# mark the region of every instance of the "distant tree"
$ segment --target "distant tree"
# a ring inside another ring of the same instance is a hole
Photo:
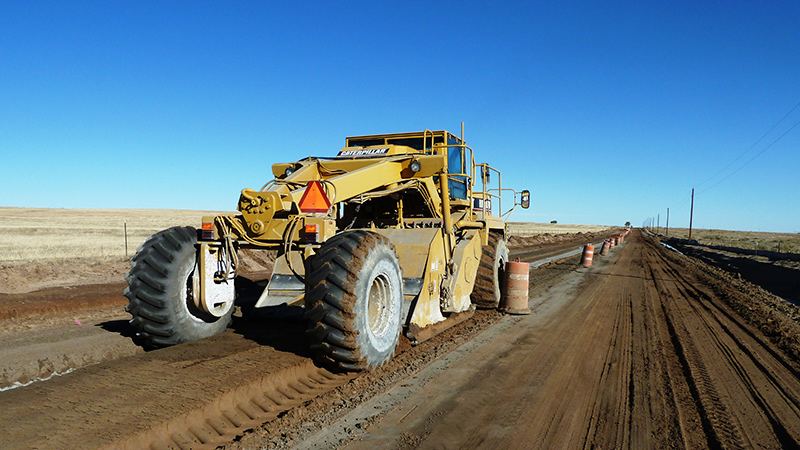
[[[549,223],[553,224],[557,224],[557,220],[553,220]]]
[[[628,228],[631,226],[631,221],[630,223],[629,221],[625,223],[625,227]]]

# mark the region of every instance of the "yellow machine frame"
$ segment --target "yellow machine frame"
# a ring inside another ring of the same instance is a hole
[[[243,189],[238,206],[239,214],[204,218],[202,241],[205,246],[225,246],[228,251],[219,251],[217,281],[234,277],[238,266],[235,247],[272,249],[279,252],[273,273],[255,307],[303,303],[305,263],[326,240],[347,228],[350,213],[360,229],[367,229],[386,236],[396,249],[403,276],[407,313],[405,320],[407,333],[413,334],[444,320],[450,315],[473,310],[470,300],[483,247],[488,246],[491,232],[506,238],[506,224],[500,216],[492,215],[492,210],[501,211],[501,192],[514,190],[502,188],[500,172],[487,164],[476,164],[471,148],[460,138],[445,130],[347,137],[345,147],[333,158],[310,157],[296,162],[273,164],[274,179],[259,190]],[[327,212],[304,212],[300,202],[311,182],[319,182],[331,205]],[[373,199],[387,207],[384,216],[371,220],[359,209]],[[464,187],[465,195],[452,195],[451,186]],[[495,173],[497,188],[488,188]],[[460,160],[461,167],[450,167],[449,162]]]

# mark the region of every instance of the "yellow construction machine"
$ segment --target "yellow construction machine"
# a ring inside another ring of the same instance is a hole
[[[239,266],[238,249],[275,249],[277,256],[272,274],[254,308],[288,305],[304,306],[310,339],[320,362],[338,370],[363,370],[380,366],[394,355],[401,332],[414,343],[426,339],[481,308],[498,307],[507,257],[507,230],[504,218],[518,205],[529,207],[529,192],[503,188],[499,171],[487,164],[475,164],[471,148],[464,144],[462,127],[461,138],[443,130],[350,137],[336,157],[309,157],[296,162],[273,164],[274,179],[258,190],[244,189],[239,197],[238,214],[204,217],[201,229],[174,227],[152,235],[137,251],[127,275],[130,322],[146,346],[159,347],[208,337],[223,332],[230,322],[236,300],[235,280]],[[514,205],[502,215],[501,197],[512,196]]]

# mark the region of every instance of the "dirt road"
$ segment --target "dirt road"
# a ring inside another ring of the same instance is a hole
[[[231,330],[215,338],[152,352],[138,353],[0,394],[0,444],[1,448],[139,446],[155,443],[170,446],[249,448],[262,446],[335,447],[525,447],[797,447],[800,437],[800,370],[784,353],[797,341],[782,339],[780,349],[728,306],[732,298],[744,295],[688,259],[636,233],[607,258],[596,258],[593,269],[576,269],[575,260],[548,265],[532,273],[531,315],[510,317],[494,312],[480,312],[467,322],[400,354],[382,369],[356,377],[330,374],[310,364],[302,324],[295,312],[261,321],[237,320]],[[747,298],[757,303],[764,292]]]
[[[791,448],[800,443],[800,384],[797,367],[785,361],[785,357],[758,332],[742,321],[679,255],[667,251],[653,241],[634,237],[614,259],[603,261],[586,274],[574,273],[538,300],[533,314],[516,320],[507,330],[484,343],[377,418],[365,433],[353,440],[347,448],[567,448],[594,447],[604,448],[741,447]],[[307,446],[323,447],[335,427],[306,439]]]

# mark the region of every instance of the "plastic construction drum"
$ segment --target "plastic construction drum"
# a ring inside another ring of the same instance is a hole
[[[501,299],[501,311],[508,314],[514,314],[519,315],[532,313],[528,307],[529,271],[529,263],[519,262],[519,258],[514,262],[507,262],[505,270],[505,284]]]

